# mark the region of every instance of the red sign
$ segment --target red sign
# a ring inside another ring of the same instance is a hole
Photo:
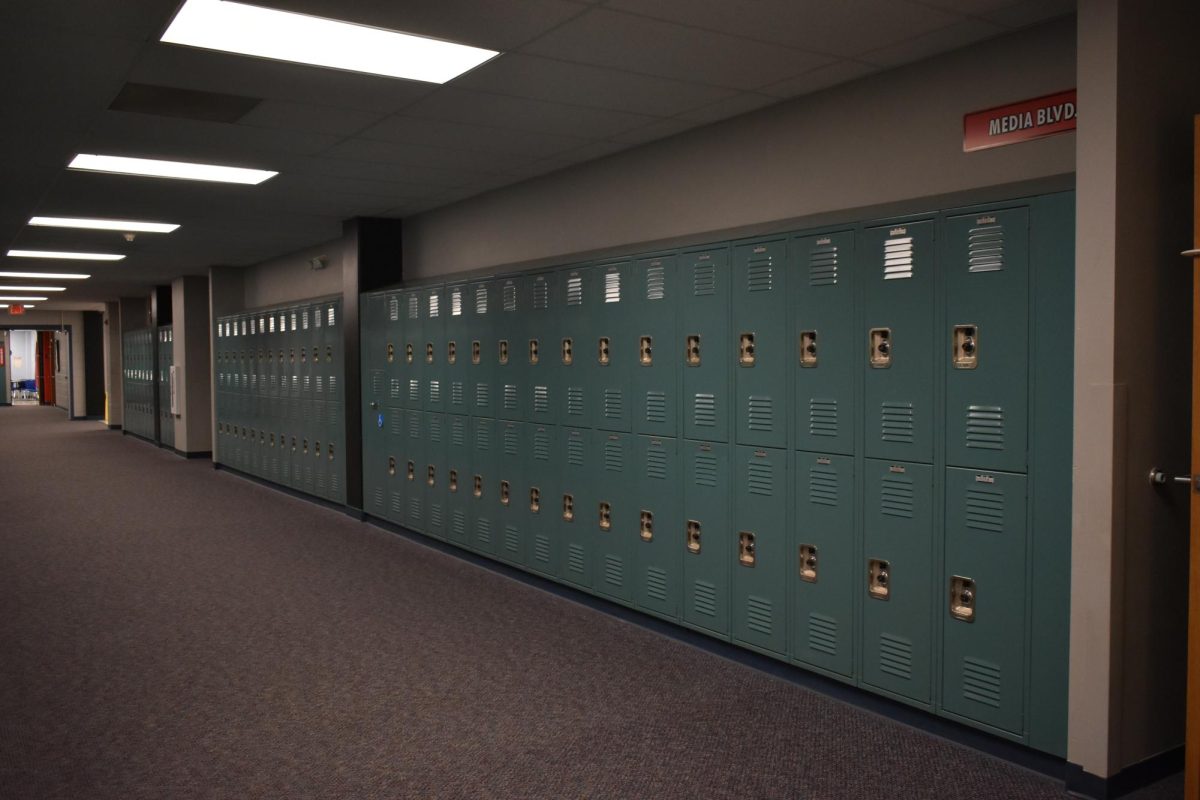
[[[964,115],[964,152],[986,149],[1035,139],[1076,129],[1077,104],[1075,88],[1064,92]]]
[[[24,315],[26,310],[24,305],[18,304],[12,304],[9,308],[10,315]]]

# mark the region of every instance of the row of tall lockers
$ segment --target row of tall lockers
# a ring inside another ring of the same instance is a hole
[[[1066,612],[1068,602],[1071,346],[1073,195],[1061,194],[1012,203],[723,243],[554,269],[373,293],[363,297],[364,506],[367,513],[808,668],[1055,753],[1065,748]]]
[[[123,355],[123,430],[152,441],[155,439],[155,341],[156,331],[147,328],[123,333],[122,337]]]
[[[170,395],[170,371],[174,361],[173,332],[172,326],[161,326],[158,330],[157,381],[158,402],[160,426],[160,444],[173,448],[175,443],[174,416],[171,412]]]
[[[259,477],[334,502],[345,502],[344,417],[341,300],[329,299],[275,307],[221,317],[217,321],[215,362],[217,406],[216,459],[219,463]]]

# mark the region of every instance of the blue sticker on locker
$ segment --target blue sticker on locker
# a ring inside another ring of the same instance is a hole
[[[377,416],[377,427],[381,429],[384,427],[384,415],[381,411]]]

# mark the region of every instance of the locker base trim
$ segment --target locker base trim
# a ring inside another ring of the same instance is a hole
[[[1085,771],[1081,766],[1068,762],[1065,771],[1065,786],[1070,794],[1095,800],[1108,800],[1126,795],[1182,771],[1185,762],[1183,745],[1127,767],[1110,777],[1104,778]]]

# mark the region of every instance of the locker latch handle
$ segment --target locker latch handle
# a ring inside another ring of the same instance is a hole
[[[473,478],[473,495],[476,499],[482,497],[483,491],[483,484],[482,475],[476,474]]]
[[[564,365],[571,365],[573,362],[573,343],[571,338],[563,338],[561,344],[561,360]]]
[[[975,610],[977,590],[975,583],[972,578],[956,575],[951,578],[949,589],[949,610],[952,617],[959,620],[970,623],[975,622]]]
[[[603,531],[610,531],[612,526],[611,510],[611,506],[609,502],[601,501],[598,506],[598,518],[599,528]]]
[[[396,462],[394,457],[389,457],[388,462],[388,476],[394,476],[396,472]]]
[[[952,335],[953,357],[953,368],[963,370],[977,369],[978,365],[978,357],[979,331],[978,326],[971,324],[955,325]]]
[[[807,330],[801,332],[800,339],[800,366],[804,368],[814,368],[818,366],[817,330]]]
[[[307,353],[306,348],[302,347],[300,351],[300,357],[302,365],[307,363]]]
[[[394,363],[395,352],[395,348],[393,343],[389,342],[387,345],[387,363]]]
[[[738,535],[739,548],[738,549],[738,561],[742,566],[753,567],[756,565],[756,552],[755,533],[747,531],[741,531]]]
[[[890,562],[880,559],[870,559],[868,563],[868,593],[871,598],[887,601],[890,597]]]
[[[481,360],[481,345],[479,340],[472,340],[471,358],[472,364],[478,365]]]
[[[456,469],[450,469],[448,475],[448,487],[450,492],[456,493],[458,489],[458,474]]]
[[[406,353],[406,363],[411,365],[414,361],[414,352],[413,347],[411,343],[406,343],[405,349]]]
[[[330,462],[334,460],[334,446],[332,442],[327,445],[327,458]]]
[[[685,362],[687,366],[693,367],[701,365],[701,355],[700,346],[701,338],[699,334],[695,334],[686,336],[685,349]]]
[[[538,339],[530,339],[528,344],[529,350],[529,362],[532,366],[538,364],[539,360],[539,343]]]
[[[333,353],[332,346],[326,346],[326,363],[332,363],[333,359]]]
[[[564,521],[571,522],[574,520],[574,507],[573,496],[570,494],[564,494],[562,501],[562,517]]]
[[[452,340],[447,342],[447,362],[452,365],[456,363],[456,342]]]
[[[799,547],[799,576],[804,582],[814,583],[818,582],[818,550],[815,545],[807,544],[801,544]]]
[[[740,335],[739,346],[739,357],[738,362],[740,366],[746,367],[750,367],[754,366],[756,362],[755,347],[755,334],[752,332],[745,332]]]
[[[431,465],[427,465],[427,485],[431,487],[435,486],[435,466]]]
[[[653,362],[652,343],[652,336],[641,336],[639,346],[639,363],[643,366],[651,366]]]
[[[432,342],[428,342],[426,345],[426,355],[425,360],[427,364],[434,364],[434,346]]]
[[[874,328],[869,331],[870,345],[870,367],[877,369],[889,368],[891,365],[893,350],[892,334],[890,328]]]
[[[653,540],[653,516],[652,512],[643,509],[640,513],[640,538],[644,541],[649,542]]]
[[[607,366],[610,362],[610,342],[609,337],[599,337],[598,342],[598,363],[603,366]]]
[[[701,522],[694,520],[688,520],[686,526],[686,546],[689,553],[696,554],[701,553]]]
[[[304,439],[302,442],[302,451],[305,456],[309,453],[309,449],[308,440]],[[252,433],[252,439],[253,437],[253,431]]]
[[[537,487],[531,487],[529,494],[530,511],[533,513],[540,513],[540,489]]]
[[[499,364],[508,364],[509,358],[509,342],[506,340],[499,340]]]
[[[500,484],[500,502],[502,506],[508,506],[510,503],[510,483],[506,480],[502,480]]]
[[[408,481],[415,481],[415,463],[411,460],[407,462],[406,469],[406,477]]]

